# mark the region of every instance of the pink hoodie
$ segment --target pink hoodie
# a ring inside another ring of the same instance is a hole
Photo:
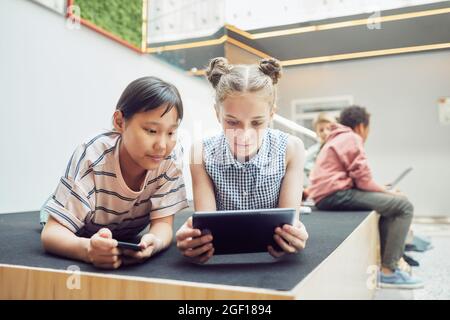
[[[317,203],[327,196],[339,191],[354,188],[360,189],[366,191],[383,192],[384,188],[375,183],[372,177],[370,169],[368,165],[366,156],[363,145],[363,139],[348,127],[340,124],[333,124],[331,130],[330,135],[327,137],[326,142],[318,156],[313,170],[310,176],[309,196]]]

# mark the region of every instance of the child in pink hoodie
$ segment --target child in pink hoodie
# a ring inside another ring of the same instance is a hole
[[[398,269],[398,263],[404,252],[405,240],[413,217],[413,206],[406,197],[397,192],[388,191],[386,187],[378,184],[373,180],[364,149],[364,143],[368,137],[370,116],[364,108],[357,106],[352,106],[343,110],[340,115],[339,124],[333,124],[329,135],[317,158],[314,168],[310,176],[309,196],[314,200],[318,209],[323,210],[376,210],[380,215],[380,221],[379,225],[382,263],[380,277],[380,287],[408,288],[412,289],[422,287],[423,282]]]

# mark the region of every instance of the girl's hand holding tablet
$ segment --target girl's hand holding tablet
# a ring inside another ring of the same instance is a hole
[[[185,223],[178,231],[176,234],[177,247],[182,253],[186,257],[191,258],[194,262],[203,263],[207,262],[211,258],[214,253],[214,248],[212,244],[213,236],[209,234],[202,235],[201,230],[193,228],[192,221],[192,217],[190,217]]]
[[[305,227],[298,219],[294,226],[286,224],[282,228],[278,227],[275,229],[274,240],[280,247],[284,251],[277,251],[271,246],[268,247],[268,250],[271,255],[276,258],[283,256],[286,253],[296,253],[299,251],[304,249],[308,238],[309,237]]]

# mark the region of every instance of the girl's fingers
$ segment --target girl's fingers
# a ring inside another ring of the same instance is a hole
[[[111,256],[112,255],[120,256],[122,254],[122,250],[116,247],[117,248],[113,248],[110,252]]]
[[[284,255],[285,253],[284,251],[280,252],[276,250],[271,246],[269,244],[268,249],[269,254],[271,254],[274,258],[278,258]]]
[[[177,242],[177,246],[180,250],[184,250],[193,249],[199,247],[212,241],[213,239],[212,235],[206,235],[201,237],[192,239],[185,239],[187,240]]]
[[[297,221],[295,225],[296,226],[292,226],[287,224],[283,225],[282,231],[283,230],[293,235],[303,241],[305,241],[307,240],[309,236],[303,224],[299,221]]]
[[[189,217],[185,224],[186,224],[187,227],[192,229],[193,227],[193,221],[192,217],[193,216]]]
[[[93,251],[95,252],[99,255],[104,256],[120,256],[122,254],[122,250],[118,248],[114,248],[110,250],[97,250]]]
[[[275,242],[279,245],[282,250],[289,253],[294,253],[297,251],[295,247],[292,246],[285,242],[281,236],[277,234],[275,234],[274,237]]]
[[[306,242],[308,240],[309,236],[309,235],[306,228],[302,222],[300,221],[299,220],[296,226],[296,227],[299,231],[299,237],[302,241]]]
[[[212,243],[209,243],[207,244],[195,249],[188,249],[183,251],[183,254],[187,257],[195,257],[199,256],[204,253],[212,249],[213,249]]]
[[[140,260],[146,259],[146,258],[150,257],[154,249],[154,246],[152,245],[141,251],[125,250],[124,249],[123,253],[125,256]]]
[[[140,259],[141,257],[141,255],[142,251],[135,251],[127,249],[128,250],[123,250],[123,255],[129,257],[137,259]]]
[[[119,256],[122,254],[122,250],[116,248],[108,250],[102,250],[94,247],[93,249],[92,247],[91,253],[90,253],[92,257],[102,256],[109,257],[115,256]]]
[[[183,228],[182,227],[176,234],[176,238],[177,242],[179,241],[183,241],[189,238],[201,237],[201,232],[199,229]]]
[[[96,264],[112,264],[120,260],[121,259],[117,256],[107,256],[97,255],[99,256],[95,256],[93,260],[94,260]]]
[[[201,231],[197,229],[194,229],[192,223],[192,217],[190,217],[185,223],[176,233],[176,240],[179,241],[185,240],[186,238],[193,237],[197,237],[201,235]]]
[[[213,248],[209,250],[205,253],[205,254],[198,258],[197,262],[201,264],[203,264],[205,263],[213,256],[214,252],[214,248]]]
[[[99,268],[104,269],[116,269],[120,267],[122,263],[121,259],[119,259],[119,260],[113,263],[95,263],[94,265]]]
[[[295,236],[291,233],[292,231],[286,231],[285,227],[284,226],[282,230],[281,228],[276,228],[276,234],[282,237],[285,241],[298,250],[306,248],[305,247],[305,241],[304,241],[300,238]],[[291,230],[297,229],[292,227],[291,226]]]
[[[303,234],[302,229],[299,224],[298,226],[297,224],[294,226],[288,224],[284,224],[281,229],[293,235],[298,238],[300,238]]]
[[[146,233],[148,234],[143,235],[140,241],[139,246],[143,249],[144,249],[151,246],[155,244],[156,239],[154,235],[150,233]]]
[[[112,249],[117,247],[117,240],[109,238],[104,238],[99,235],[100,234],[96,234],[90,239],[91,245],[91,246],[97,249],[102,250],[112,250]]]
[[[283,241],[289,244],[294,247],[295,247],[295,244],[299,239],[295,237],[281,228],[277,228],[275,232],[275,234],[279,236]]]

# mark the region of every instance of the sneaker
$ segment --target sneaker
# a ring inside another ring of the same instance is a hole
[[[397,266],[400,271],[403,271],[409,274],[410,275],[412,275],[412,269],[410,264],[402,257],[398,262]]]
[[[416,289],[423,288],[424,284],[421,280],[414,277],[403,271],[396,269],[394,273],[387,275],[380,271],[379,274],[379,282],[380,288],[403,289]]]
[[[420,263],[411,257],[405,254],[404,254],[402,258],[406,263],[413,267],[417,267],[420,266]]]
[[[433,246],[429,240],[422,237],[416,235],[416,236],[413,237],[413,241],[411,243],[407,243],[405,246],[405,251],[409,251],[424,252],[429,250],[433,248]]]

